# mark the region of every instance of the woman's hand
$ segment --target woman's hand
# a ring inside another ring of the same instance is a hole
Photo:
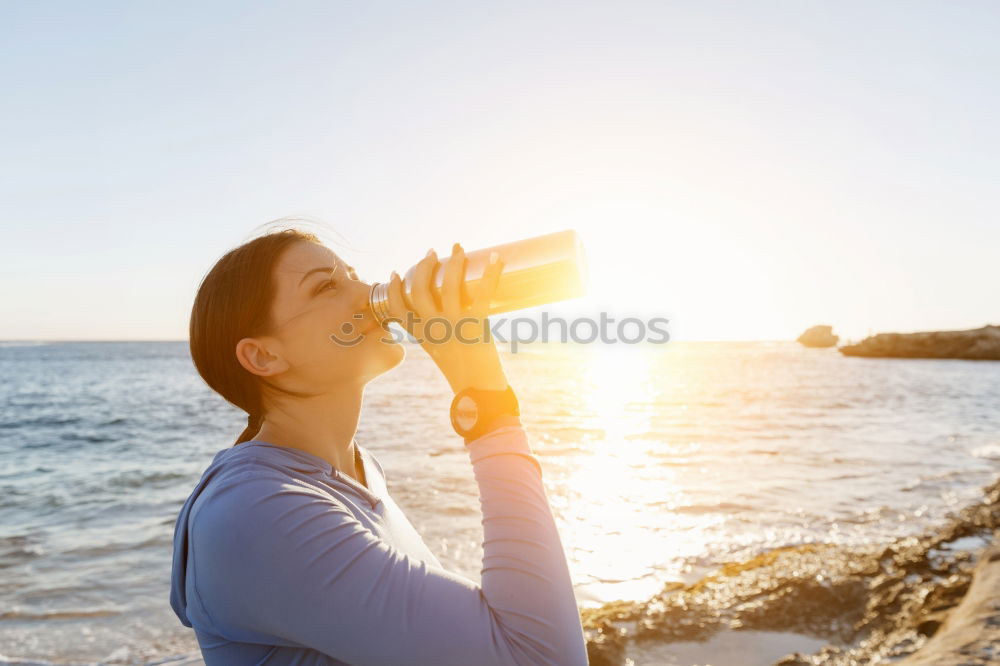
[[[389,314],[418,340],[444,375],[455,393],[469,387],[486,390],[505,390],[508,384],[489,326],[487,314],[503,265],[498,256],[492,255],[478,286],[471,305],[462,306],[461,295],[465,258],[464,251],[457,242],[445,265],[442,287],[439,293],[432,281],[439,262],[433,248],[415,267],[410,293],[413,309],[408,308],[404,299],[401,278],[394,272],[389,284]]]

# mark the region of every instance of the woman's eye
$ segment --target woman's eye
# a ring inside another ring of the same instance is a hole
[[[328,280],[322,284],[320,288],[317,290],[317,294],[325,291],[329,288],[335,287],[335,282],[332,280]]]

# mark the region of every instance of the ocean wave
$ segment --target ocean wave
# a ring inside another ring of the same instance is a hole
[[[103,435],[72,432],[67,433],[63,433],[60,437],[63,441],[97,443],[110,442],[114,439]]]
[[[53,611],[36,613],[21,611],[8,611],[0,612],[0,621],[13,620],[29,620],[33,621],[44,620],[59,620],[104,617],[108,617],[120,615],[121,611],[100,609],[89,611]]]
[[[943,472],[921,475],[905,485],[900,489],[904,492],[910,492],[920,488],[924,488],[928,486],[953,486],[955,480],[963,480],[969,473],[965,470],[949,470]]]
[[[116,542],[92,546],[79,547],[66,550],[63,554],[81,557],[98,557],[123,552],[129,553],[153,546],[168,546],[172,544],[172,534],[159,534],[142,541],[136,542]]]
[[[46,551],[40,546],[41,540],[37,535],[31,534],[0,537],[0,568],[7,568],[45,555]]]
[[[972,450],[970,453],[975,457],[993,460],[1000,460],[1000,443],[995,443],[982,446]]]
[[[715,504],[696,504],[676,506],[671,506],[671,501],[657,501],[646,504],[649,506],[667,506],[672,513],[698,515],[716,513],[740,513],[754,510],[754,507],[741,504],[726,502],[722,502]]]
[[[13,421],[0,422],[0,429],[16,429],[28,427],[36,427],[57,426],[74,425],[80,423],[81,419],[77,417],[45,416],[36,418]]]
[[[124,489],[128,490],[146,487],[163,487],[171,485],[176,481],[184,480],[189,478],[189,474],[180,471],[144,470],[140,469],[121,472],[109,478],[106,483],[106,487],[110,489]]]

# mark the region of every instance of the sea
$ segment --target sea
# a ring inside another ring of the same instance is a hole
[[[532,343],[502,354],[561,534],[581,610],[616,600],[644,601],[670,582],[692,583],[728,562],[739,562],[783,546],[816,543],[846,547],[879,544],[941,525],[1000,476],[1000,362],[848,358],[831,349],[808,349],[789,342],[707,343],[671,342],[657,345]],[[193,367],[186,342],[0,342],[0,664],[199,664],[194,632],[180,623],[168,603],[174,522],[179,509],[216,453],[230,446],[246,424],[246,415],[209,389]],[[408,346],[405,362],[368,385],[357,441],[375,454],[386,471],[389,491],[446,569],[480,581],[482,530],[478,492],[467,453],[448,423],[449,386],[420,347]]]

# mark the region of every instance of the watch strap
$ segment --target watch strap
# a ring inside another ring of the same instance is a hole
[[[464,439],[465,445],[468,445],[477,440],[503,427],[512,426],[523,427],[518,415],[506,414],[502,414],[489,422],[480,430],[478,434]]]

